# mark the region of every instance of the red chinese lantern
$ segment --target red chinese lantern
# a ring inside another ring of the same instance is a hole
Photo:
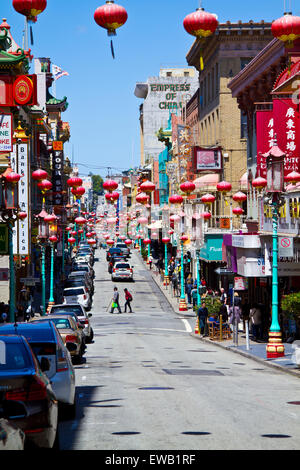
[[[85,188],[81,186],[80,187],[76,187],[71,189],[72,194],[78,197],[80,197],[84,195],[85,193]]]
[[[165,237],[163,238],[162,239],[162,243],[166,244],[170,243],[170,238],[169,237]]]
[[[291,184],[296,184],[300,182],[300,173],[296,172],[297,171],[293,171],[287,175],[284,179],[287,182]]]
[[[75,223],[79,225],[84,225],[86,223],[86,219],[83,217],[79,217],[75,218]]]
[[[49,214],[44,217],[44,221],[48,223],[49,224],[50,224],[56,220],[57,218],[54,213],[53,214]]]
[[[180,238],[181,241],[184,242],[188,241],[189,237],[186,235],[182,235]]]
[[[58,238],[54,235],[49,237],[49,241],[52,243],[56,243],[58,240]]]
[[[181,191],[187,194],[188,195],[192,193],[195,189],[196,187],[194,183],[189,181],[182,183],[180,186]]]
[[[200,214],[200,216],[205,220],[209,220],[211,217],[211,213],[207,211]]]
[[[124,243],[129,246],[132,244],[132,240],[130,239],[126,239]]]
[[[84,232],[84,230],[83,229],[79,229],[78,232],[78,234],[83,234]]]
[[[52,189],[52,184],[49,180],[45,179],[38,183],[38,185],[37,185],[42,192],[44,192],[48,191]]]
[[[68,237],[68,243],[72,245],[72,244],[76,243],[76,239],[74,237],[70,237],[69,239]]]
[[[13,0],[13,6],[16,11],[21,14],[25,16],[26,16],[29,21],[36,22],[37,20],[37,16],[43,12],[46,9],[47,5],[47,0]]]
[[[210,194],[207,194],[203,196],[202,195],[201,200],[203,203],[208,205],[214,203],[216,199],[214,195]]]
[[[244,214],[244,210],[240,207],[237,207],[232,209],[233,214],[237,215],[238,216],[242,216],[240,215]]]
[[[183,197],[180,195],[171,195],[169,199],[169,203],[177,205],[175,204],[182,204],[183,200]]]
[[[39,182],[44,180],[48,178],[48,175],[46,171],[42,169],[38,169],[32,173],[32,179]]]
[[[147,238],[148,239],[144,239],[143,242],[145,245],[150,245],[151,243],[151,239]]]
[[[240,191],[239,191],[233,195],[232,198],[235,201],[239,203],[241,203],[247,200],[247,195],[244,193]]]
[[[113,0],[108,0],[105,5],[98,7],[95,12],[94,15],[95,22],[101,27],[107,30],[108,36],[116,36],[116,30],[125,24],[128,18],[128,14],[124,7],[119,5],[115,4]]]
[[[211,13],[205,12],[203,8],[198,8],[196,11],[186,16],[184,20],[183,25],[186,31],[190,34],[196,37],[197,39],[206,38],[212,35],[216,30],[218,26],[218,21],[216,15]],[[202,52],[201,50],[200,65],[201,70],[205,69],[204,68]]]
[[[111,192],[115,191],[118,187],[118,183],[116,181],[112,180],[108,179],[110,180],[106,180],[103,184],[103,189],[108,191]]]
[[[95,239],[90,239],[86,242],[90,245],[95,245],[97,243]]]
[[[146,193],[150,193],[154,191],[156,187],[155,184],[149,181],[146,181],[140,185],[140,187],[141,191]]]
[[[106,241],[107,245],[112,246],[114,245],[114,240],[110,239],[109,239]]]
[[[77,177],[73,177],[67,180],[67,182],[68,186],[74,188],[79,187],[81,186],[83,182],[81,178]]]
[[[13,171],[12,171],[7,174],[6,175],[5,177],[8,183],[15,184],[17,184],[18,183],[22,176]]]
[[[149,197],[146,193],[141,193],[136,196],[136,201],[139,203],[144,205],[148,203]]]
[[[276,20],[272,23],[271,30],[274,37],[284,42],[286,48],[292,48],[293,44],[296,39],[300,38],[300,17],[292,15],[293,14],[289,12],[285,12],[283,17]]]
[[[87,232],[86,235],[87,238],[92,238],[93,234],[91,232]]]
[[[231,191],[232,187],[231,183],[224,181],[223,181],[217,184],[217,190],[222,193],[226,194],[227,192]]]
[[[258,176],[260,177],[255,178],[252,182],[252,186],[256,189],[261,190],[267,186],[267,180],[265,178]]]
[[[19,212],[18,215],[19,220],[25,220],[27,217],[27,213],[25,212]]]

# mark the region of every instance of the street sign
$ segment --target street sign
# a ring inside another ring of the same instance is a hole
[[[278,253],[280,257],[293,257],[294,255],[294,248],[293,237],[283,236],[279,237],[278,238],[278,247],[279,251]]]
[[[213,271],[219,275],[234,275],[235,273],[231,271],[226,268],[220,268],[220,267],[216,269]]]

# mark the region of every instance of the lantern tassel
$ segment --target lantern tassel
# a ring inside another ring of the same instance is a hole
[[[111,40],[111,51],[113,59],[115,59],[115,55],[114,51],[113,40]]]
[[[30,26],[30,32],[31,44],[33,47],[34,43],[34,40],[32,26]]]
[[[204,64],[202,52],[201,51],[200,58],[200,70],[203,71],[204,69]]]

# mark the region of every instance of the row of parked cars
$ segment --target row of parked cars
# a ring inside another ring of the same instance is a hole
[[[125,280],[134,282],[133,274],[133,270],[134,266],[131,266],[127,259],[130,258],[130,250],[126,244],[121,242],[117,242],[116,246],[112,247],[107,251],[106,258],[108,262],[108,271],[111,275],[112,281]]]
[[[63,304],[52,306],[50,311],[47,315],[40,317],[35,317],[26,323],[4,324],[0,325],[0,420],[4,419],[7,423],[20,429],[24,436],[25,445],[46,448],[57,448],[59,443],[58,434],[58,428],[59,416],[69,419],[74,418],[76,412],[75,389],[75,373],[74,364],[80,362],[88,344],[93,340],[93,330],[90,323],[91,314],[87,312],[83,302],[78,301],[81,297],[71,302],[69,297],[65,295]],[[94,260],[94,249],[82,243],[74,260],[71,272],[66,282],[78,283],[89,280],[89,285],[83,284],[85,289],[89,287],[88,293],[92,293],[93,287],[94,271],[92,267]],[[65,289],[78,289],[78,285],[67,287],[68,283]],[[80,273],[80,276],[69,277],[73,273]]]

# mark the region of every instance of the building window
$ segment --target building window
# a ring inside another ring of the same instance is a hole
[[[168,77],[172,77],[172,72],[167,72],[166,75]]]
[[[189,77],[190,75],[188,71],[185,71],[184,74],[185,77]]]
[[[242,110],[241,112],[241,138],[243,139],[248,137],[247,119],[247,115],[243,114]]]

